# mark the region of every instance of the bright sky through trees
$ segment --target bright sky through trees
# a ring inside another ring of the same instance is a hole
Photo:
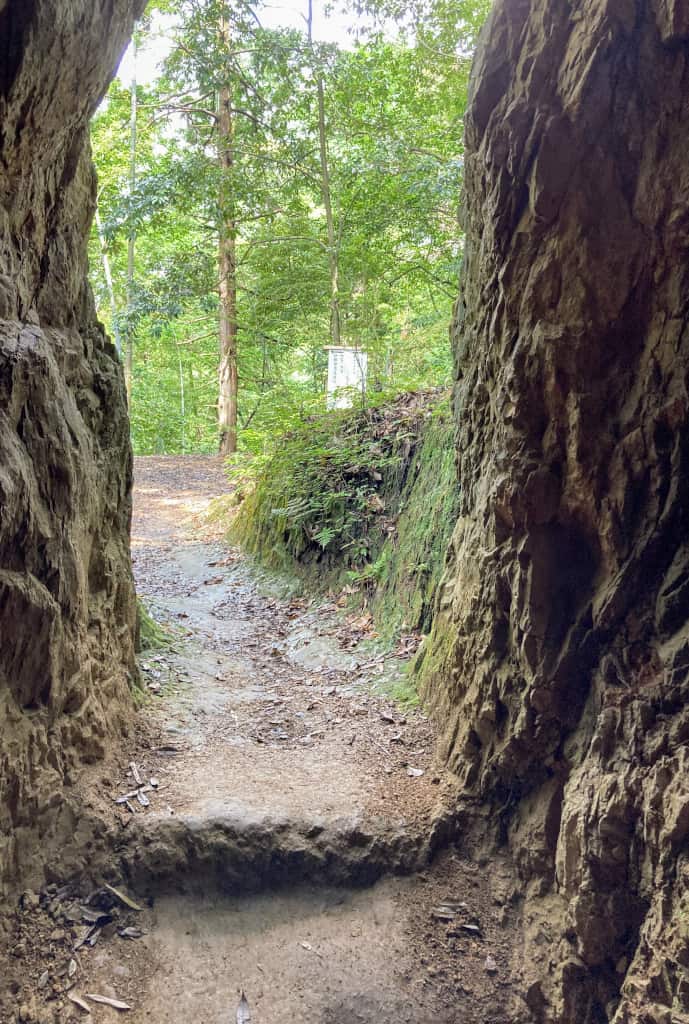
[[[155,28],[139,54],[136,62],[138,82],[143,85],[151,84],[160,75],[160,66],[171,50],[171,39],[166,33],[174,22],[174,17],[157,15],[154,20]],[[352,30],[354,23],[352,15],[321,3],[313,3],[313,36],[315,41],[334,44],[341,48],[351,48],[355,35]],[[292,29],[304,32],[308,5],[305,0],[303,3],[270,4],[260,5],[260,22],[266,29]],[[123,57],[118,72],[118,78],[127,86],[131,80],[133,71],[132,46],[130,46]]]
[[[369,0],[378,20],[357,21],[357,32],[348,32],[354,15],[328,13],[316,3],[311,39],[299,4],[257,9],[260,25],[241,0],[155,0],[137,34],[137,89],[132,91],[132,59],[126,58],[91,128],[99,181],[98,217],[89,255],[98,312],[112,335],[121,338],[131,395],[130,411],[135,449],[140,452],[214,451],[219,443],[254,455],[267,452],[282,433],[325,407],[327,347],[334,339],[368,353],[369,400],[404,388],[447,383],[451,372],[447,331],[463,252],[458,216],[463,175],[463,122],[471,53],[490,0]]]

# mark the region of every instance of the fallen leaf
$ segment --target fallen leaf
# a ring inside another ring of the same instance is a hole
[[[101,933],[101,928],[95,924],[89,924],[79,932],[80,937],[75,942],[73,947],[74,951],[77,951],[85,945],[94,946],[98,939]]]
[[[91,1000],[94,1002],[109,1006],[120,1011],[127,1011],[131,1009],[130,1005],[117,999],[112,998],[96,994],[87,994],[86,998]]]
[[[129,939],[137,939],[142,937],[144,933],[139,927],[126,927],[118,931],[118,935],[122,938]]]
[[[87,925],[80,929],[78,929],[73,948],[76,951],[82,947],[91,933],[93,926],[91,925]]]
[[[454,919],[456,915],[456,909],[443,905],[434,908],[431,913],[434,919],[442,921],[450,921]]]
[[[460,930],[466,933],[473,935],[481,935],[481,930],[479,926],[472,924],[464,924],[460,926]]]
[[[236,1020],[237,1024],[250,1024],[251,1020],[251,1015],[249,1005],[243,990],[241,990],[240,999],[236,1013]]]
[[[87,1014],[91,1014],[91,1008],[84,998],[73,992],[68,992],[66,997]]]
[[[72,903],[62,908],[62,912],[63,920],[69,923],[74,924],[80,923],[81,919],[81,911],[79,906],[75,903]]]
[[[104,887],[118,898],[123,904],[136,911],[142,911],[143,908],[133,900],[120,890],[107,883],[104,883]]]
[[[138,790],[132,790],[116,798],[115,799],[115,803],[119,805],[127,803],[131,798],[136,797]]]
[[[82,906],[80,909],[82,920],[92,925],[97,924],[101,925],[109,923],[113,918],[110,914],[100,910],[96,910]]]
[[[137,786],[141,786],[143,781],[140,774],[137,764],[134,762],[130,762],[129,767],[132,775]]]
[[[313,946],[309,943],[305,941],[300,942],[300,944],[306,951],[313,952],[317,957],[322,957],[322,954],[317,950],[315,950]]]

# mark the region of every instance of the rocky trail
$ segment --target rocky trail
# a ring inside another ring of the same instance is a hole
[[[290,597],[283,582],[266,577],[226,543],[207,515],[210,502],[227,488],[220,462],[214,458],[138,458],[132,543],[138,590],[170,641],[140,656],[145,692],[136,732],[105,771],[87,772],[88,802],[107,822],[116,884],[137,910],[107,888],[88,893],[56,883],[48,890],[26,896],[15,917],[12,943],[27,973],[12,982],[20,1007],[16,1020],[33,1021],[91,1019],[210,1024],[234,1020],[240,992],[245,991],[254,1024],[376,1022],[500,1024],[517,1019],[513,1007],[511,950],[518,909],[506,865],[473,861],[451,848],[458,826],[452,815],[453,788],[433,761],[434,734],[421,710],[398,704],[393,695],[413,642],[409,637],[390,657],[377,644],[367,615],[347,615],[333,602]]]

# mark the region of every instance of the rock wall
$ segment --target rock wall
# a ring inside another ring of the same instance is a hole
[[[96,318],[87,279],[86,242],[94,206],[95,182],[89,152],[87,123],[110,78],[143,2],[133,0],[0,0],[0,897],[23,882],[40,879],[45,863],[79,831],[79,810],[70,799],[69,784],[76,763],[101,757],[109,736],[125,728],[130,712],[130,675],[134,670],[132,639],[135,607],[128,549],[131,462],[124,388],[118,359]]]
[[[475,65],[466,133],[466,259],[454,333],[461,506],[436,624],[421,667],[429,702],[448,723],[444,752],[476,804],[489,807],[493,837],[511,844],[524,892],[525,1018],[562,1024],[689,1021],[689,448],[687,375],[689,367],[689,4],[678,0],[496,0]]]

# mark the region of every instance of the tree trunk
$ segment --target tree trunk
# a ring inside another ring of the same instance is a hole
[[[332,345],[338,347],[341,343],[340,312],[339,303],[339,263],[331,196],[329,163],[328,159],[325,114],[325,103],[323,79],[319,73],[317,80],[320,161],[321,165],[321,192],[326,215],[331,298],[330,299],[330,336]]]
[[[112,313],[113,321],[112,325],[116,348],[118,355],[122,356],[122,344],[118,321],[118,315],[116,299],[111,269],[103,227],[98,205],[96,205],[95,212],[95,221],[100,244],[103,267]]]
[[[137,238],[130,220],[128,244],[126,291],[127,315],[124,372],[128,406],[131,411],[134,332],[132,327],[134,296],[135,242]],[[130,219],[132,214],[133,197],[136,186],[137,119],[137,85],[136,62],[136,42],[133,38],[132,44],[133,68],[131,86],[130,130],[129,207]]]
[[[184,372],[180,348],[176,338],[175,339],[176,348],[177,354],[179,375],[180,397],[181,440],[181,453],[184,454],[186,446],[186,418],[185,397]]]
[[[332,204],[330,172],[328,155],[325,110],[325,95],[323,78],[319,69],[316,73],[318,112],[318,124],[321,179],[321,194],[326,216],[327,239],[330,281],[330,341],[333,346],[341,346],[341,332],[339,298],[339,246],[336,236]],[[309,46],[313,51],[312,32],[313,7],[311,0],[309,0],[307,21]]]
[[[234,161],[233,144],[233,118],[231,106],[231,87],[225,83],[218,94],[217,148],[220,171],[220,215],[218,257],[219,295],[219,341],[220,349],[218,417],[220,455],[228,455],[237,451],[237,404],[238,392],[237,339],[236,229],[231,176]],[[224,46],[230,51],[230,34],[227,20],[221,19],[220,32]]]

